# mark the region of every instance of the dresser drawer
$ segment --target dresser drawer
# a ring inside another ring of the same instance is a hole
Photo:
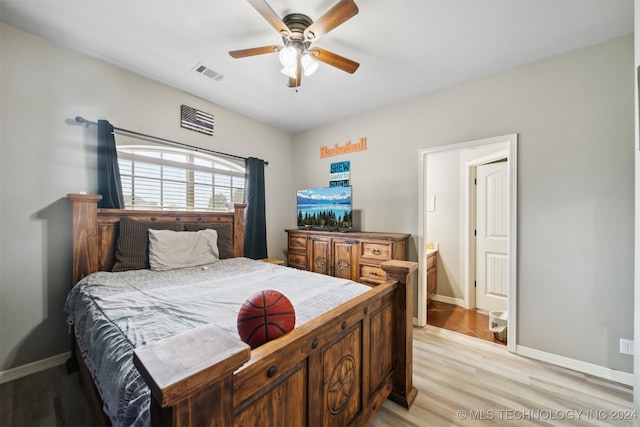
[[[391,259],[391,255],[392,253],[390,244],[375,242],[367,242],[365,241],[360,243],[361,250],[359,255],[364,258],[376,259],[381,260],[386,260]]]
[[[307,247],[307,238],[305,235],[289,234],[288,240],[288,244],[289,248],[298,250],[302,251],[306,251]]]
[[[306,270],[307,268],[307,263],[306,254],[294,252],[289,252],[288,257],[288,266]]]
[[[360,280],[362,281],[378,283],[383,283],[386,279],[386,272],[377,266],[368,265],[364,264],[360,264]]]

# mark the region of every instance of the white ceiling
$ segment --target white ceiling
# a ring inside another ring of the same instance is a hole
[[[296,133],[382,106],[456,85],[460,83],[633,32],[633,0],[355,0],[360,13],[312,44],[359,62],[361,67],[352,75],[323,63],[314,75],[302,79],[302,85],[297,91],[287,87],[288,78],[281,73],[277,55],[270,54],[238,59],[230,58],[228,51],[282,43],[282,38],[246,0],[0,0],[0,20],[73,49],[198,96],[220,106],[292,133]],[[338,0],[266,0],[280,18],[291,12],[304,13],[315,20],[332,7]],[[219,82],[207,78],[192,70],[201,62],[225,77]]]

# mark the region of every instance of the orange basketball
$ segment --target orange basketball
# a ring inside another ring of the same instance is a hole
[[[250,345],[252,349],[257,347],[290,331],[294,328],[296,319],[293,306],[287,297],[278,291],[272,290],[263,290],[253,295],[243,303],[239,311],[237,319],[237,328],[241,339],[245,342]]]

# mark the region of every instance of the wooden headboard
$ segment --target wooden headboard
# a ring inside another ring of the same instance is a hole
[[[97,271],[111,271],[115,261],[115,252],[118,233],[118,225],[121,218],[126,217],[137,220],[160,222],[168,222],[181,224],[192,223],[196,224],[227,223],[232,224],[233,247],[234,257],[244,256],[244,214],[245,204],[236,204],[233,212],[178,211],[107,209],[101,209],[96,206],[101,199],[101,195],[81,194],[67,194],[68,199],[72,202],[73,222],[73,285],[86,276]]]

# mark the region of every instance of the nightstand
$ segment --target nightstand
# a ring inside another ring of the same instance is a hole
[[[285,265],[283,260],[267,258],[263,258],[265,259],[260,259],[264,262],[265,262],[277,265],[283,266]]]

